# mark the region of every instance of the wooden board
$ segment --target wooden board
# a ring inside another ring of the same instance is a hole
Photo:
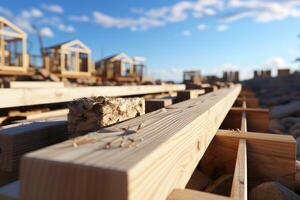
[[[174,189],[168,197],[167,200],[230,200],[230,198],[228,197],[217,195],[205,192],[198,191],[187,189]]]
[[[231,199],[240,200],[247,200],[248,191],[247,188],[247,149],[246,140],[244,139],[240,139],[238,148],[237,153],[236,163],[234,173],[232,184],[231,193]]]
[[[247,104],[247,108],[259,108],[259,103],[258,99],[254,97],[253,98],[247,97],[249,98],[237,98],[236,103],[237,104],[233,106],[240,107],[242,107],[242,103],[244,100]]]
[[[294,178],[295,174],[296,143],[292,136],[286,135],[269,134],[252,132],[240,132],[224,130],[219,130],[212,143],[214,149],[221,148],[223,149],[222,157],[230,158],[235,157],[236,153],[234,149],[237,145],[240,139],[246,139],[247,143],[247,155],[248,177],[248,185],[249,189],[258,184],[268,181],[277,181],[293,190],[295,182]],[[223,147],[218,146],[222,141]],[[218,140],[218,143],[213,142]]]
[[[185,86],[181,84],[176,85],[162,85],[140,86],[105,86],[85,87],[63,88],[48,88],[16,89],[0,89],[0,99],[5,99],[5,101],[1,101],[0,108],[24,106],[53,103],[66,102],[70,101],[76,98],[96,96],[110,96],[114,97],[121,96],[132,96],[145,94],[158,93],[173,91],[184,90]]]
[[[21,124],[6,126],[0,129],[0,146],[1,150],[0,159],[0,169],[7,171],[13,171],[18,170],[19,163],[22,155],[28,152],[63,141],[67,138],[67,125],[66,121],[54,121],[50,122],[36,122],[25,124]]]
[[[170,192],[175,188],[184,188],[214,135],[239,93],[242,86],[238,85],[231,88],[226,88],[199,97],[195,99],[191,99],[119,124],[112,127],[100,130],[98,132],[89,134],[83,138],[79,138],[59,144],[30,153],[23,157],[21,167],[21,199],[26,200],[71,199],[75,200],[104,199],[108,200],[115,199],[138,200],[145,199],[165,200]],[[92,142],[74,147],[74,142],[83,140]],[[129,139],[128,137],[135,138],[132,146],[127,146]],[[125,137],[127,143],[122,146]]]
[[[161,108],[165,108],[164,107],[172,105],[172,98],[161,98],[157,99],[149,99],[145,100],[145,107],[146,113],[147,113],[157,110]]]
[[[178,102],[185,101],[185,100],[197,98],[198,96],[204,94],[205,92],[205,90],[203,89],[192,89],[190,90],[178,91],[177,94],[176,102]]]
[[[59,82],[35,81],[10,81],[9,84],[9,88],[62,88],[64,87],[64,83],[63,82]]]
[[[50,118],[59,117],[67,116],[67,115],[69,111],[69,109],[57,109],[59,110],[54,110],[46,112],[37,113],[35,114],[31,114],[27,116],[26,117],[27,120],[33,120],[46,119]]]
[[[268,132],[269,128],[269,111],[268,109],[256,108],[239,108],[233,107],[232,109],[231,107],[230,113],[235,113],[233,112],[241,113],[245,112],[247,115],[247,130],[253,132]],[[229,120],[232,118],[228,117]]]

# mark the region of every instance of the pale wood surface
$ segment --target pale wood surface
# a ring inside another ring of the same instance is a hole
[[[236,162],[233,180],[232,183],[231,198],[237,200],[247,200],[247,193],[248,195],[247,186],[247,151],[246,140],[244,139],[240,139],[238,148]]]
[[[69,109],[57,109],[59,110],[55,110],[44,112],[33,114],[31,114],[27,116],[26,117],[27,120],[34,120],[45,119],[59,117],[67,116],[67,115],[69,111]]]
[[[10,81],[9,84],[9,88],[62,88],[64,87],[64,83],[62,82],[56,82],[38,81]]]
[[[53,199],[60,200],[64,199],[85,200],[101,198],[102,199],[128,199],[132,200],[147,199],[164,200],[174,188],[184,188],[198,163],[227,113],[241,90],[240,84],[230,88],[226,88],[159,110],[99,131],[85,136],[85,141],[92,140],[92,142],[73,147],[74,141],[69,141],[27,154],[22,160],[21,171],[21,196],[23,200]],[[116,141],[121,137],[114,135],[124,133],[121,129],[129,126],[129,130],[125,132],[133,133],[123,137],[135,137],[137,142],[135,147],[122,147],[122,141]],[[107,150],[107,141],[111,142]]]
[[[48,88],[16,89],[0,89],[0,99],[3,99],[0,104],[0,108],[24,106],[52,103],[67,102],[72,100],[76,98],[96,96],[109,96],[113,97],[124,96],[130,96],[146,94],[168,92],[183,90],[185,89],[185,85],[180,84],[176,85],[162,85],[140,86],[107,86],[87,87],[65,88]]]
[[[205,192],[198,191],[186,189],[174,189],[168,197],[167,200],[230,200],[230,198],[228,197],[223,196],[209,193]]]

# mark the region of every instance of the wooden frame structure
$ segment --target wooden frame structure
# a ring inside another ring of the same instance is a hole
[[[184,188],[192,173],[230,108],[233,104],[241,89],[240,85],[236,85],[230,88],[225,88],[209,94],[173,105],[165,109],[150,113],[99,131],[95,134],[88,135],[83,137],[92,142],[75,148],[72,145],[72,140],[35,152],[27,154],[21,161],[21,199],[26,200],[45,199],[54,198],[58,200],[63,199],[112,199],[149,199],[164,200],[174,188]],[[137,129],[142,122],[144,126],[135,133],[123,137],[129,137],[136,142],[136,148],[119,148],[122,132],[113,130],[122,130],[122,127],[130,127],[129,131]],[[93,186],[86,187],[86,181],[93,181]],[[64,190],[62,186],[68,184],[68,189]],[[112,145],[107,150],[107,142]],[[93,139],[100,142],[93,143]]]
[[[66,42],[49,47],[45,48],[44,52],[45,52],[44,58],[43,60],[45,68],[51,72],[51,73],[55,73],[62,77],[73,78],[84,77],[88,77],[92,75],[93,69],[93,64],[91,60],[91,50],[84,44],[78,40],[72,40]]]
[[[240,85],[230,85],[229,88],[223,88],[199,97],[181,102],[121,123],[78,138],[69,140],[28,154],[23,157],[21,165],[21,186],[10,190],[17,194],[21,189],[21,196],[14,199],[30,200],[41,199],[72,199],[77,200],[86,199],[118,199],[133,200],[137,199],[178,200],[197,199],[220,200],[247,200],[248,191],[255,186],[266,181],[276,181],[291,189],[295,186],[296,143],[292,136],[261,133],[265,131],[268,126],[268,110],[257,108],[258,106],[253,93],[242,91],[238,97]],[[186,184],[197,166],[206,175],[213,174],[215,170],[219,173],[233,174],[231,191],[229,196],[223,196],[201,191],[185,189]],[[25,135],[23,129],[19,134],[11,135],[6,133],[12,142],[18,140],[24,142],[24,146],[37,145],[28,139],[34,137],[39,138],[41,145],[46,138],[39,137],[38,131]],[[19,154],[9,154],[14,150],[5,150],[6,156],[10,156],[2,166],[10,167],[16,165],[23,150],[18,150]],[[13,193],[9,192],[5,200],[10,198]],[[221,129],[217,130],[222,121]],[[5,195],[0,192],[0,198]],[[16,136],[22,134],[22,138]],[[8,144],[5,148],[11,148]],[[15,149],[18,145],[13,145]]]
[[[15,73],[13,72],[22,73],[26,73],[28,69],[28,59],[26,43],[27,38],[27,34],[18,27],[11,22],[4,18],[0,16],[0,72],[4,71],[3,73],[4,75],[6,70],[9,73]]]
[[[101,77],[103,81],[107,81],[128,82],[141,81],[143,77],[143,73],[145,65],[145,58],[139,57],[130,57],[128,56],[124,53],[119,53],[109,57],[101,59],[102,60],[97,61],[95,65],[96,69],[96,74],[101,76]]]
[[[206,199],[213,200],[248,200],[248,191],[255,186],[266,181],[277,181],[289,188],[294,190],[295,184],[295,173],[296,143],[293,136],[268,134],[259,132],[262,127],[258,126],[251,130],[257,132],[249,132],[248,129],[249,124],[257,123],[256,116],[266,123],[265,127],[268,127],[268,119],[265,117],[266,109],[247,109],[248,97],[252,102],[254,98],[254,93],[242,91],[235,105],[239,104],[242,98],[242,105],[239,107],[233,107],[223,123],[221,127],[231,130],[219,130],[209,146],[205,154],[200,162],[201,171],[207,175],[211,175],[216,172],[227,174],[233,174],[232,186],[230,196],[223,196],[205,192],[187,189],[174,189],[166,200]],[[249,118],[249,113],[253,114],[255,112],[256,117]]]

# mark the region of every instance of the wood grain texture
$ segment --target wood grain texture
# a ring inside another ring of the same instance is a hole
[[[230,158],[235,157],[236,153],[233,149],[237,146],[240,139],[245,139],[247,142],[247,147],[248,187],[249,189],[258,184],[268,181],[277,181],[293,190],[295,183],[295,177],[296,143],[293,137],[288,135],[283,135],[249,132],[246,133],[242,132],[223,130],[219,130],[212,143],[213,145],[217,141],[223,144],[222,149],[225,153],[221,156]],[[233,163],[226,163],[227,167],[231,166]],[[218,146],[214,145],[214,148],[219,148]]]
[[[86,87],[64,88],[42,88],[20,89],[0,89],[0,99],[5,99],[5,101],[1,101],[0,108],[24,106],[43,104],[53,103],[66,102],[70,101],[76,98],[96,96],[108,96],[112,97],[129,96],[158,93],[167,92],[177,91],[185,89],[185,85],[179,84],[177,85],[162,85],[140,86],[104,86]]]
[[[223,196],[200,191],[185,189],[176,189],[171,192],[172,193],[168,196],[167,200],[230,200],[230,198],[228,197]]]
[[[72,146],[73,141],[68,141],[30,153],[23,157],[21,167],[21,196],[23,200],[47,200],[53,199],[60,200],[71,199],[75,200],[104,199],[108,200],[115,199],[137,200],[144,199],[164,200],[174,188],[184,188],[214,135],[239,93],[241,88],[239,84],[231,88],[226,88],[153,112],[99,131],[95,133],[91,133],[86,136],[90,139],[95,139],[93,142],[81,145],[76,148]],[[115,134],[121,134],[124,138],[135,137],[139,142],[133,147],[122,147],[122,138]],[[121,131],[125,126],[132,134],[126,135]],[[106,149],[107,141],[111,142],[110,147]],[[142,122],[143,126],[137,131],[138,128]]]
[[[244,139],[240,139],[239,142],[239,146],[238,146],[236,162],[234,174],[232,183],[231,198],[237,200],[247,200],[247,193],[248,195],[247,186],[247,151],[246,140]]]
[[[35,81],[10,81],[9,84],[9,88],[62,88],[64,87],[64,83],[63,82],[59,82]]]
[[[6,126],[0,129],[0,146],[1,150],[0,159],[0,169],[7,171],[13,171],[18,170],[19,163],[22,155],[28,152],[47,146],[63,141],[67,138],[67,125],[66,121],[54,121],[50,122],[35,122],[31,123]]]
[[[248,174],[247,173],[247,144],[245,139],[241,139],[240,138],[238,147],[236,160],[234,174],[232,183],[231,194],[231,198],[235,200],[247,200],[247,193],[248,195],[247,186],[247,178]],[[240,130],[243,132],[247,132],[247,114],[245,111],[242,113],[241,126]],[[247,104],[246,101],[243,101],[242,106],[243,110],[247,108]]]

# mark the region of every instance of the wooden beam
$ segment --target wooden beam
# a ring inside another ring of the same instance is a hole
[[[230,198],[228,197],[223,196],[199,191],[187,189],[174,189],[168,197],[167,200],[230,200]]]
[[[199,97],[199,95],[205,94],[205,90],[203,89],[194,89],[190,90],[178,91],[177,94],[176,102],[179,102],[184,101],[189,99],[193,99]]]
[[[247,170],[247,147],[246,140],[244,139],[240,139],[239,142],[235,167],[231,191],[231,198],[235,200],[247,200],[248,191],[247,190],[247,175],[248,177]],[[246,111],[243,111],[242,116],[241,122],[241,126],[240,130],[243,132],[247,132],[247,115]],[[243,110],[247,110],[247,105],[246,101],[242,101],[242,106]]]
[[[245,112],[247,116],[247,129],[248,131],[257,132],[268,132],[269,128],[269,111],[268,109],[256,108],[242,108],[232,107],[230,111],[230,114],[226,120],[229,122],[223,122],[229,124],[233,119],[232,116],[237,116],[241,115],[237,113],[241,113]]]
[[[64,83],[62,82],[56,82],[38,81],[10,81],[9,84],[9,88],[62,88],[64,87]]]
[[[159,98],[155,99],[146,99],[145,102],[145,107],[146,113],[147,113],[157,110],[161,108],[165,108],[164,107],[172,105],[172,98]]]
[[[0,169],[7,171],[13,171],[18,170],[19,165],[21,157],[24,154],[31,151],[47,146],[60,142],[67,139],[67,125],[66,121],[54,121],[50,122],[36,122],[25,124],[19,124],[6,126],[0,129],[0,146],[1,150],[0,159]]]
[[[85,136],[30,153],[23,157],[21,167],[21,196],[22,200],[53,199],[59,200],[66,199],[86,200],[93,199],[120,199],[131,200],[148,199],[165,200],[170,192],[175,188],[184,188],[214,135],[239,93],[242,86],[237,85],[231,88],[225,88],[181,103],[175,104],[164,109],[149,113],[108,128],[103,129]],[[76,144],[80,142],[85,141],[83,145]]]
[[[164,85],[142,86],[110,86],[88,87],[64,88],[48,88],[16,89],[0,89],[0,99],[5,99],[5,101],[1,101],[0,108],[24,106],[43,104],[55,103],[66,102],[70,101],[76,98],[84,97],[99,96],[110,96],[114,97],[121,96],[132,96],[146,94],[150,94],[183,90],[185,89],[185,86],[181,84],[177,85]]]
[[[248,188],[250,189],[254,186],[267,181],[277,181],[293,190],[295,183],[294,177],[296,172],[295,168],[296,148],[296,144],[295,140],[292,136],[251,132],[243,132],[223,130],[219,130],[211,144],[217,144],[212,147],[215,148],[222,148],[223,153],[222,156],[228,158],[233,157],[237,154],[234,150],[240,139],[245,139],[247,142],[247,150],[248,182]],[[226,166],[228,167],[232,163],[227,162]],[[221,147],[216,145],[220,144],[224,145]]]

